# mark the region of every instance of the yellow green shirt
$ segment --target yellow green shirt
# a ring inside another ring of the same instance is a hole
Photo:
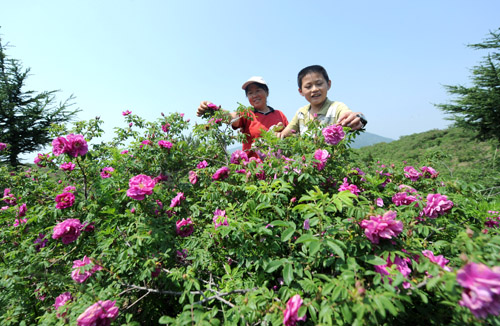
[[[352,112],[344,103],[336,101],[331,101],[327,98],[316,118],[316,119],[320,120],[322,124],[327,125],[331,125],[336,123],[341,115],[345,112]],[[311,121],[309,112],[311,107],[310,103],[306,106],[299,108],[297,112],[289,125],[290,128],[301,134],[305,133],[307,131],[306,124]]]

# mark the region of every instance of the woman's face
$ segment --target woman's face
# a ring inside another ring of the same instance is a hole
[[[267,91],[261,88],[254,83],[250,84],[247,88],[247,97],[251,105],[257,110],[265,110],[267,106],[267,98],[268,94]]]

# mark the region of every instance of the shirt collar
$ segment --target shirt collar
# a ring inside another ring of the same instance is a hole
[[[268,112],[264,113],[262,113],[258,111],[254,108],[254,113],[258,113],[263,115],[267,115],[270,114],[274,112],[274,109],[270,106],[267,107],[270,109]]]

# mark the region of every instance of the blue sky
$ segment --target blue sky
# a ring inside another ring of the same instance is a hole
[[[202,120],[194,116],[200,100],[209,100],[228,109],[235,109],[238,102],[249,105],[241,86],[251,75],[263,76],[270,88],[269,104],[285,113],[290,121],[298,108],[307,103],[297,90],[296,77],[299,70],[311,64],[322,64],[329,73],[333,85],[328,98],[345,102],[352,110],[364,112],[369,121],[367,131],[393,139],[433,129],[443,129],[450,123],[433,104],[450,102],[443,85],[469,84],[470,69],[487,53],[467,48],[466,44],[482,42],[488,32],[500,28],[500,0],[384,1],[233,1],[164,1],[154,0],[86,1],[48,0],[44,1],[4,0],[1,5],[0,20],[2,42],[12,45],[6,52],[10,57],[18,59],[32,71],[25,89],[38,91],[59,89],[57,100],[62,101],[74,93],[76,107],[82,109],[78,119],[89,119],[99,115],[105,122],[105,129],[109,136],[114,126],[124,125],[121,112],[127,109],[149,120],[155,120],[163,112],[182,112],[194,122]]]

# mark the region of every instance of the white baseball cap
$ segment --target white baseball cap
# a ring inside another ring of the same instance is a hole
[[[249,79],[242,85],[242,89],[245,90],[249,85],[253,83],[257,83],[262,84],[267,86],[267,84],[263,78],[259,76],[254,76]]]

